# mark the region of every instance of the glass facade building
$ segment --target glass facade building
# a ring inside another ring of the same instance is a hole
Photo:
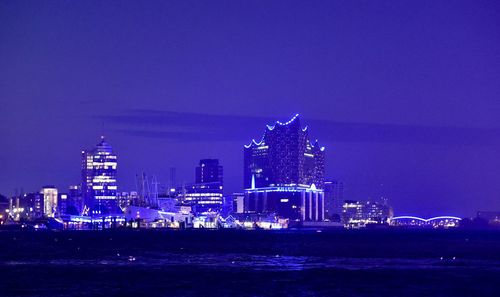
[[[319,146],[317,140],[313,143],[309,140],[308,127],[301,128],[299,116],[295,115],[290,121],[284,123],[277,121],[275,125],[268,125],[260,142],[253,140],[244,149],[244,186],[246,189],[251,188],[253,179],[256,187],[267,187],[272,186],[295,185],[309,187],[314,184],[318,190],[323,188],[324,180],[324,147]]]
[[[273,213],[279,217],[295,221],[324,221],[324,181],[325,159],[324,147],[320,147],[317,140],[313,143],[309,138],[308,126],[302,128],[299,116],[295,116],[287,122],[277,122],[273,125],[268,125],[260,142],[253,140],[244,147],[244,179],[245,195],[244,212]]]
[[[118,212],[117,193],[117,182],[116,178],[117,168],[117,157],[113,152],[112,148],[105,140],[102,136],[100,142],[93,150],[82,151],[82,192],[84,203],[84,214],[95,215],[114,213]]]

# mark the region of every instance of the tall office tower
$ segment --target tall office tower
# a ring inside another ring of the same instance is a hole
[[[223,183],[223,167],[219,163],[219,159],[201,159],[197,168],[196,166],[195,175],[195,183],[205,183],[218,182]]]
[[[244,149],[244,166],[245,212],[255,212],[259,213],[274,212],[280,217],[289,219],[293,221],[322,221],[324,217],[324,194],[323,190],[324,182],[324,147],[320,147],[317,141],[313,143],[309,140],[308,127],[302,128],[299,117],[296,115],[286,123],[277,121],[274,125],[268,125],[260,142],[253,140]]]
[[[342,209],[344,200],[343,195],[344,186],[343,183],[336,180],[330,181],[324,181],[325,203],[325,218],[336,222],[340,222],[342,215]]]
[[[113,152],[111,147],[102,136],[100,142],[93,150],[82,151],[82,194],[84,199],[85,207],[84,212],[91,215],[97,215],[114,213],[118,212],[117,195],[117,182],[116,178],[117,168],[117,157]]]
[[[46,186],[42,188],[41,193],[43,196],[43,213],[45,217],[55,217],[57,212],[58,200],[58,189],[53,186]]]

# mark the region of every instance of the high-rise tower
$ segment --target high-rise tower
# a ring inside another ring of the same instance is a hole
[[[116,178],[117,166],[117,158],[111,147],[102,136],[101,140],[93,150],[82,151],[82,192],[86,210],[89,210],[89,214],[96,215],[114,213],[118,211],[117,200],[117,182]]]

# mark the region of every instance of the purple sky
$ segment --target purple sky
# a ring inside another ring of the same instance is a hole
[[[13,195],[15,187],[34,192],[47,183],[64,189],[80,180],[80,151],[96,144],[103,133],[119,156],[120,190],[134,190],[134,174],[144,171],[167,183],[169,167],[177,167],[178,181],[194,182],[194,168],[200,158],[219,158],[223,164],[227,193],[242,188],[243,145],[262,135],[266,125],[276,120],[285,121],[298,112],[311,132],[327,149],[327,176],[345,181],[345,199],[365,199],[384,194],[395,207],[396,214],[472,216],[476,210],[500,210],[500,1],[290,1],[4,1],[0,1],[0,194]]]

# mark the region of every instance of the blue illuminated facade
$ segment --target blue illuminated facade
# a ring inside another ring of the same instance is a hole
[[[93,150],[82,151],[82,192],[84,203],[84,209],[82,213],[95,216],[98,215],[113,213],[117,213],[119,209],[117,201],[117,181],[116,177],[117,169],[117,157],[113,152],[112,148],[105,140],[102,136],[101,141]]]
[[[324,221],[324,180],[325,160],[324,147],[319,146],[318,141],[310,142],[308,127],[301,127],[299,115],[298,114],[286,122],[277,121],[274,125],[268,125],[261,140],[257,142],[253,140],[244,147],[244,176],[245,198],[244,208],[245,212],[258,213],[275,213],[278,217],[288,219],[292,221]]]
[[[297,114],[292,119],[285,123],[277,121],[274,126],[268,125],[260,142],[253,140],[244,148],[244,187],[250,189],[253,177],[255,180],[255,187],[267,187],[272,186],[295,185],[309,187],[313,184],[319,189],[322,189],[324,184],[324,147],[320,147],[317,140],[313,143],[309,140],[308,127],[301,128],[299,115]]]

